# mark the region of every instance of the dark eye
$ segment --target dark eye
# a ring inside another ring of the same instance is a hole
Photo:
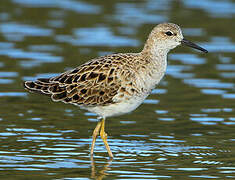
[[[173,34],[171,31],[167,31],[165,34],[168,36],[172,36]]]

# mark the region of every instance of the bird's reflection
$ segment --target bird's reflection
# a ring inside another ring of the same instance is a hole
[[[102,169],[97,171],[96,168],[95,162],[93,158],[93,157],[90,158],[91,162],[91,178],[98,180],[101,180],[108,175],[109,175],[106,171],[110,170],[111,169],[110,166],[111,165],[113,160],[112,158],[108,160],[106,164],[102,167]]]

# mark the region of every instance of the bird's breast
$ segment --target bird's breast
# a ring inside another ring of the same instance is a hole
[[[139,87],[143,87],[141,88],[146,92],[150,93],[153,88],[158,84],[163,77],[166,71],[166,63],[163,63],[159,64],[151,64],[148,68],[148,69],[139,73],[140,74],[138,78],[140,79],[137,82],[139,83]]]

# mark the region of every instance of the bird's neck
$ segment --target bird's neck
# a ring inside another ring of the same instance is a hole
[[[153,67],[151,68],[156,68],[156,67],[161,71],[165,71],[167,62],[167,54],[169,51],[169,49],[168,49],[155,40],[150,36],[147,40],[143,49],[141,52],[142,56],[144,56],[144,60],[145,58]]]
[[[145,61],[148,70],[144,72],[148,74],[144,77],[148,77],[148,81],[145,81],[146,84],[145,85],[147,89],[151,89],[161,80],[165,73],[167,65],[167,54],[169,50],[161,46],[161,45],[162,44],[158,45],[160,43],[155,42],[152,38],[149,37],[141,53],[142,56]]]
[[[168,52],[169,52],[169,49],[160,42],[159,42],[154,38],[151,37],[151,33],[147,40],[142,51],[141,52],[143,55],[148,56],[151,58],[155,59],[157,57],[166,57]]]

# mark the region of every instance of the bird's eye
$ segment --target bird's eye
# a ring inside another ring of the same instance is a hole
[[[168,31],[164,33],[168,36],[172,36],[174,34],[170,31]]]

